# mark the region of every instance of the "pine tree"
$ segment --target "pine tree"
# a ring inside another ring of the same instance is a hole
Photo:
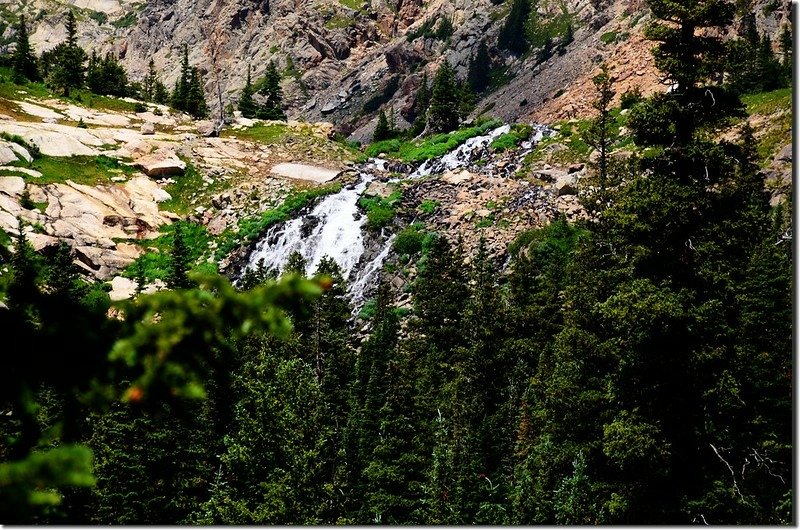
[[[171,98],[171,102],[173,107],[179,110],[188,111],[189,105],[189,95],[192,71],[189,64],[188,53],[188,47],[184,44],[183,46],[180,73],[175,85]]]
[[[67,40],[54,48],[43,62],[48,63],[48,83],[55,88],[62,91],[63,96],[68,97],[72,89],[84,86],[86,69],[85,64],[88,58],[86,52],[77,45],[77,33],[75,17],[72,11],[68,11],[66,24],[67,34]]]
[[[245,86],[242,91],[238,105],[238,110],[242,113],[242,117],[247,118],[255,118],[257,109],[256,105],[253,99],[253,95],[254,91],[252,86],[251,77],[251,69],[249,64],[248,66],[247,77]]]
[[[476,94],[481,94],[489,87],[490,81],[491,60],[489,56],[488,49],[485,40],[481,40],[477,51],[475,55],[471,56],[469,65],[468,78],[469,84],[472,90]]]
[[[286,116],[283,110],[282,93],[280,86],[280,75],[274,62],[270,61],[266,71],[264,84],[260,92],[264,96],[265,100],[258,110],[257,115],[258,119],[275,120],[285,120]]]
[[[20,17],[16,31],[16,47],[12,59],[12,81],[19,84],[29,81],[37,81],[39,76],[36,58],[29,41],[28,30],[24,13]]]
[[[792,32],[789,24],[783,26],[779,37],[779,41],[781,53],[781,61],[784,68],[791,74],[792,64],[793,39]]]
[[[382,108],[379,113],[378,120],[376,127],[374,132],[372,141],[376,142],[388,139],[392,136],[387,118],[385,113]]]
[[[530,7],[529,0],[513,0],[512,6],[498,37],[498,46],[519,55],[527,51],[529,45],[526,35],[526,25],[531,11]]]
[[[158,82],[158,75],[155,68],[154,59],[151,58],[148,64],[148,72],[143,80],[142,89],[142,95],[144,100],[148,102],[155,102],[156,83]]]
[[[611,115],[611,102],[615,94],[612,88],[614,79],[609,72],[607,65],[602,64],[600,73],[592,78],[598,96],[592,104],[598,114],[592,121],[585,135],[585,141],[598,152],[599,156],[597,163],[599,183],[601,187],[606,187],[608,176],[608,165],[609,153],[614,139],[613,135],[614,121]]]
[[[428,125],[433,132],[448,132],[457,129],[459,124],[459,114],[462,107],[462,100],[454,70],[447,60],[444,60],[438,70],[433,82],[428,117]]]
[[[172,289],[183,289],[191,287],[192,283],[189,279],[187,274],[191,267],[190,251],[187,245],[183,222],[177,222],[175,225],[172,239],[172,243],[169,255],[170,259],[169,273],[166,280],[167,286]]]
[[[206,102],[202,77],[199,71],[196,67],[192,67],[190,71],[189,86],[187,95],[186,110],[190,115],[197,119],[207,118],[209,112],[208,106]]]
[[[428,85],[428,81],[427,72],[422,74],[423,75],[415,96],[414,105],[414,122],[412,125],[412,132],[415,136],[421,133],[425,128],[427,121],[427,114],[430,103],[430,89]]]

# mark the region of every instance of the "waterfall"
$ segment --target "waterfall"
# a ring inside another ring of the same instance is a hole
[[[408,177],[412,179],[440,173],[469,165],[477,159],[475,155],[480,153],[491,144],[493,140],[510,131],[510,125],[503,125],[492,130],[484,135],[473,137],[467,140],[462,144],[453,150],[439,158],[425,161],[421,166]]]
[[[363,174],[357,184],[345,187],[337,193],[329,195],[322,200],[306,215],[272,227],[258,244],[248,260],[247,269],[255,268],[261,259],[270,268],[282,270],[291,254],[296,251],[304,257],[307,263],[306,274],[313,275],[324,255],[332,258],[342,269],[343,276],[348,279],[365,250],[362,226],[366,220],[365,216],[358,210],[357,201],[373,178],[369,175]]]
[[[351,285],[349,292],[354,305],[359,306],[365,301],[364,298],[365,293],[371,285],[377,278],[383,265],[391,250],[395,235],[393,234],[387,240],[383,248],[358,274],[355,280]]]
[[[362,165],[358,182],[344,187],[337,193],[326,196],[308,213],[270,228],[250,255],[245,270],[255,268],[262,260],[267,268],[282,271],[292,253],[298,251],[306,261],[306,274],[311,275],[315,273],[322,258],[328,256],[341,267],[343,276],[349,283],[348,295],[357,310],[362,306],[368,293],[376,284],[385,261],[389,256],[395,236],[374,236],[365,231],[366,216],[359,210],[358,200],[374,178],[373,174],[386,173],[389,169],[389,161],[374,158]],[[491,130],[484,135],[471,138],[450,152],[438,158],[427,161],[407,177],[414,178],[469,166],[489,155],[489,147],[496,138],[511,131],[508,124]],[[537,143],[555,131],[545,126],[534,123],[531,138],[522,144],[523,150],[529,150]]]

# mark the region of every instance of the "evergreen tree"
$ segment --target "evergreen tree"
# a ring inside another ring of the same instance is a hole
[[[598,114],[592,121],[585,135],[585,141],[599,153],[597,164],[599,184],[603,187],[607,186],[609,152],[613,142],[614,119],[611,115],[611,102],[615,94],[612,88],[614,78],[609,73],[607,65],[603,64],[600,72],[592,79],[598,96],[592,104]]]
[[[153,102],[164,105],[170,103],[170,95],[166,87],[162,81],[156,80],[154,88]]]
[[[526,25],[531,12],[529,0],[513,0],[511,8],[498,37],[498,46],[519,55],[527,51],[529,45],[526,34]]]
[[[462,100],[454,70],[447,60],[444,60],[438,70],[433,82],[428,113],[428,125],[433,132],[448,132],[457,129],[459,124],[459,116]]]
[[[647,30],[648,36],[662,43],[653,50],[659,67],[676,88],[666,94],[658,94],[633,108],[629,123],[638,141],[656,147],[654,155],[642,159],[635,174],[617,189],[592,231],[591,244],[580,246],[572,274],[583,280],[566,290],[567,324],[557,335],[552,354],[542,357],[530,393],[542,407],[531,416],[533,439],[526,456],[530,495],[540,499],[529,511],[546,521],[564,517],[565,498],[546,493],[565,490],[571,460],[581,451],[593,476],[581,490],[593,492],[594,507],[583,505],[581,519],[602,522],[686,521],[699,516],[715,522],[754,521],[775,510],[786,491],[778,478],[764,484],[730,472],[726,464],[741,467],[754,447],[763,447],[766,438],[785,448],[786,434],[758,432],[749,421],[753,416],[781,414],[777,409],[743,412],[739,399],[741,388],[763,385],[744,375],[737,354],[736,326],[728,327],[743,311],[735,293],[745,276],[741,266],[754,255],[767,207],[748,149],[726,142],[713,143],[708,136],[741,112],[741,102],[713,83],[715,55],[723,45],[704,28],[723,27],[731,22],[733,7],[724,1],[701,2],[653,0],[649,3],[656,21]],[[780,344],[762,358],[779,359]],[[727,494],[730,504],[717,502]]]
[[[47,80],[50,85],[61,91],[64,96],[68,97],[72,89],[84,86],[86,69],[85,64],[88,58],[86,52],[77,45],[77,34],[75,18],[73,12],[68,10],[66,23],[67,35],[67,40],[54,48],[42,61],[47,64]]]
[[[257,117],[261,119],[274,120],[285,120],[286,116],[283,110],[282,93],[280,86],[280,75],[274,61],[270,61],[266,71],[264,83],[260,93],[264,96],[265,101],[259,108],[257,112]]]
[[[412,132],[414,136],[420,134],[425,128],[427,121],[427,114],[430,103],[430,89],[428,85],[428,80],[427,73],[424,73],[416,93],[414,103],[414,121],[412,125]]]
[[[378,120],[375,130],[373,134],[373,142],[376,142],[388,139],[392,136],[388,121],[385,113],[382,108],[379,113]]]
[[[189,85],[185,110],[192,116],[197,119],[207,118],[209,111],[205,98],[202,76],[196,67],[192,67],[190,71]]]
[[[238,105],[238,110],[242,113],[242,117],[247,118],[255,118],[257,109],[256,105],[253,99],[253,95],[254,91],[252,86],[251,77],[251,69],[249,64],[248,66],[247,77],[245,86],[242,91]]]
[[[158,82],[158,75],[155,68],[154,59],[151,58],[148,64],[148,71],[144,79],[142,86],[142,96],[145,101],[150,102],[155,102],[156,83]]]
[[[489,87],[490,81],[491,60],[489,56],[488,49],[485,40],[481,40],[475,55],[471,56],[470,61],[468,75],[468,82],[473,92],[477,94],[481,94]]]
[[[36,58],[29,41],[28,30],[24,13],[20,17],[16,31],[16,47],[12,59],[12,81],[19,84],[29,81],[35,81],[39,80],[39,76]]]
[[[176,82],[171,98],[171,102],[173,107],[179,110],[188,111],[190,100],[190,94],[189,96],[191,82],[192,70],[189,63],[188,54],[188,48],[184,43],[182,51],[180,74]]]
[[[186,238],[183,223],[179,221],[175,224],[170,252],[170,263],[169,274],[166,280],[167,286],[173,289],[182,289],[191,287],[192,284],[187,275],[191,267],[191,262],[190,251],[186,242]]]
[[[779,37],[779,41],[781,53],[781,61],[782,65],[791,78],[793,42],[792,32],[789,24],[783,26]]]

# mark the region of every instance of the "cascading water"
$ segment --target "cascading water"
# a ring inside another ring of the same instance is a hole
[[[392,236],[384,244],[380,252],[363,265],[359,266],[366,251],[363,227],[367,219],[358,209],[358,200],[374,177],[362,172],[358,182],[324,198],[308,214],[270,228],[249,257],[245,270],[257,267],[261,262],[269,269],[282,270],[293,252],[299,252],[306,261],[306,274],[310,275],[314,273],[323,257],[330,257],[341,267],[343,276],[350,281],[349,296],[356,306],[363,304],[365,292],[376,278],[391,248]]]
[[[439,158],[426,161],[415,171],[408,178],[412,179],[427,176],[431,174],[436,174],[466,166],[475,161],[476,153],[480,153],[485,149],[498,137],[510,131],[510,125],[503,125],[492,130],[484,135],[474,137],[467,140],[457,148]]]
[[[307,274],[314,274],[322,258],[327,256],[333,259],[342,268],[343,276],[348,278],[364,251],[364,237],[361,229],[366,219],[358,210],[357,201],[373,178],[369,175],[362,174],[359,182],[352,186],[345,187],[337,193],[327,196],[306,215],[271,228],[258,244],[248,260],[247,268],[253,268],[262,260],[267,267],[282,270],[291,254],[297,250],[307,261]]]
[[[283,270],[292,252],[298,251],[307,262],[306,274],[314,274],[323,256],[331,257],[341,268],[343,275],[349,282],[348,294],[357,310],[365,301],[366,296],[378,279],[384,263],[391,251],[394,235],[387,238],[381,233],[379,246],[374,243],[375,236],[367,234],[363,229],[366,219],[358,207],[358,200],[374,178],[373,174],[388,172],[388,161],[380,159],[372,159],[363,166],[358,181],[321,200],[309,213],[269,229],[249,257],[245,270],[257,267],[262,262],[269,269]],[[490,144],[498,137],[510,131],[509,124],[495,128],[484,135],[471,138],[457,148],[441,157],[427,161],[407,177],[412,179],[472,165],[487,154]],[[555,131],[547,127],[535,123],[533,133],[529,140],[523,143],[523,156],[537,143]]]

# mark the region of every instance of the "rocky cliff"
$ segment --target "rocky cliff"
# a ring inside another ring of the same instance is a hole
[[[209,101],[216,110],[236,104],[249,64],[258,78],[272,59],[281,68],[289,116],[296,119],[333,121],[341,132],[360,140],[370,137],[378,106],[387,104],[397,111],[400,126],[413,109],[413,95],[424,71],[432,74],[443,59],[449,60],[465,76],[470,58],[482,38],[486,40],[501,83],[478,103],[476,110],[507,120],[543,120],[585,115],[590,112],[591,78],[602,61],[618,67],[618,94],[636,86],[646,93],[663,89],[653,67],[650,46],[640,33],[649,16],[644,0],[540,0],[537,7],[542,20],[567,14],[574,29],[574,40],[542,63],[536,50],[521,59],[497,49],[495,43],[510,2],[496,4],[489,0],[336,0],[147,0],[33,0],[23,3],[12,0],[0,0],[4,39],[11,37],[11,24],[19,12],[26,11],[35,24],[33,40],[38,52],[52,47],[64,38],[63,19],[67,3],[78,13],[81,45],[117,53],[134,79],[141,78],[151,57],[169,87],[176,81],[181,45],[188,45],[190,61],[201,68]],[[783,25],[789,21],[791,3],[774,0],[757,0],[754,7],[760,29],[775,38]],[[424,30],[445,17],[453,21],[454,33],[442,41]]]

